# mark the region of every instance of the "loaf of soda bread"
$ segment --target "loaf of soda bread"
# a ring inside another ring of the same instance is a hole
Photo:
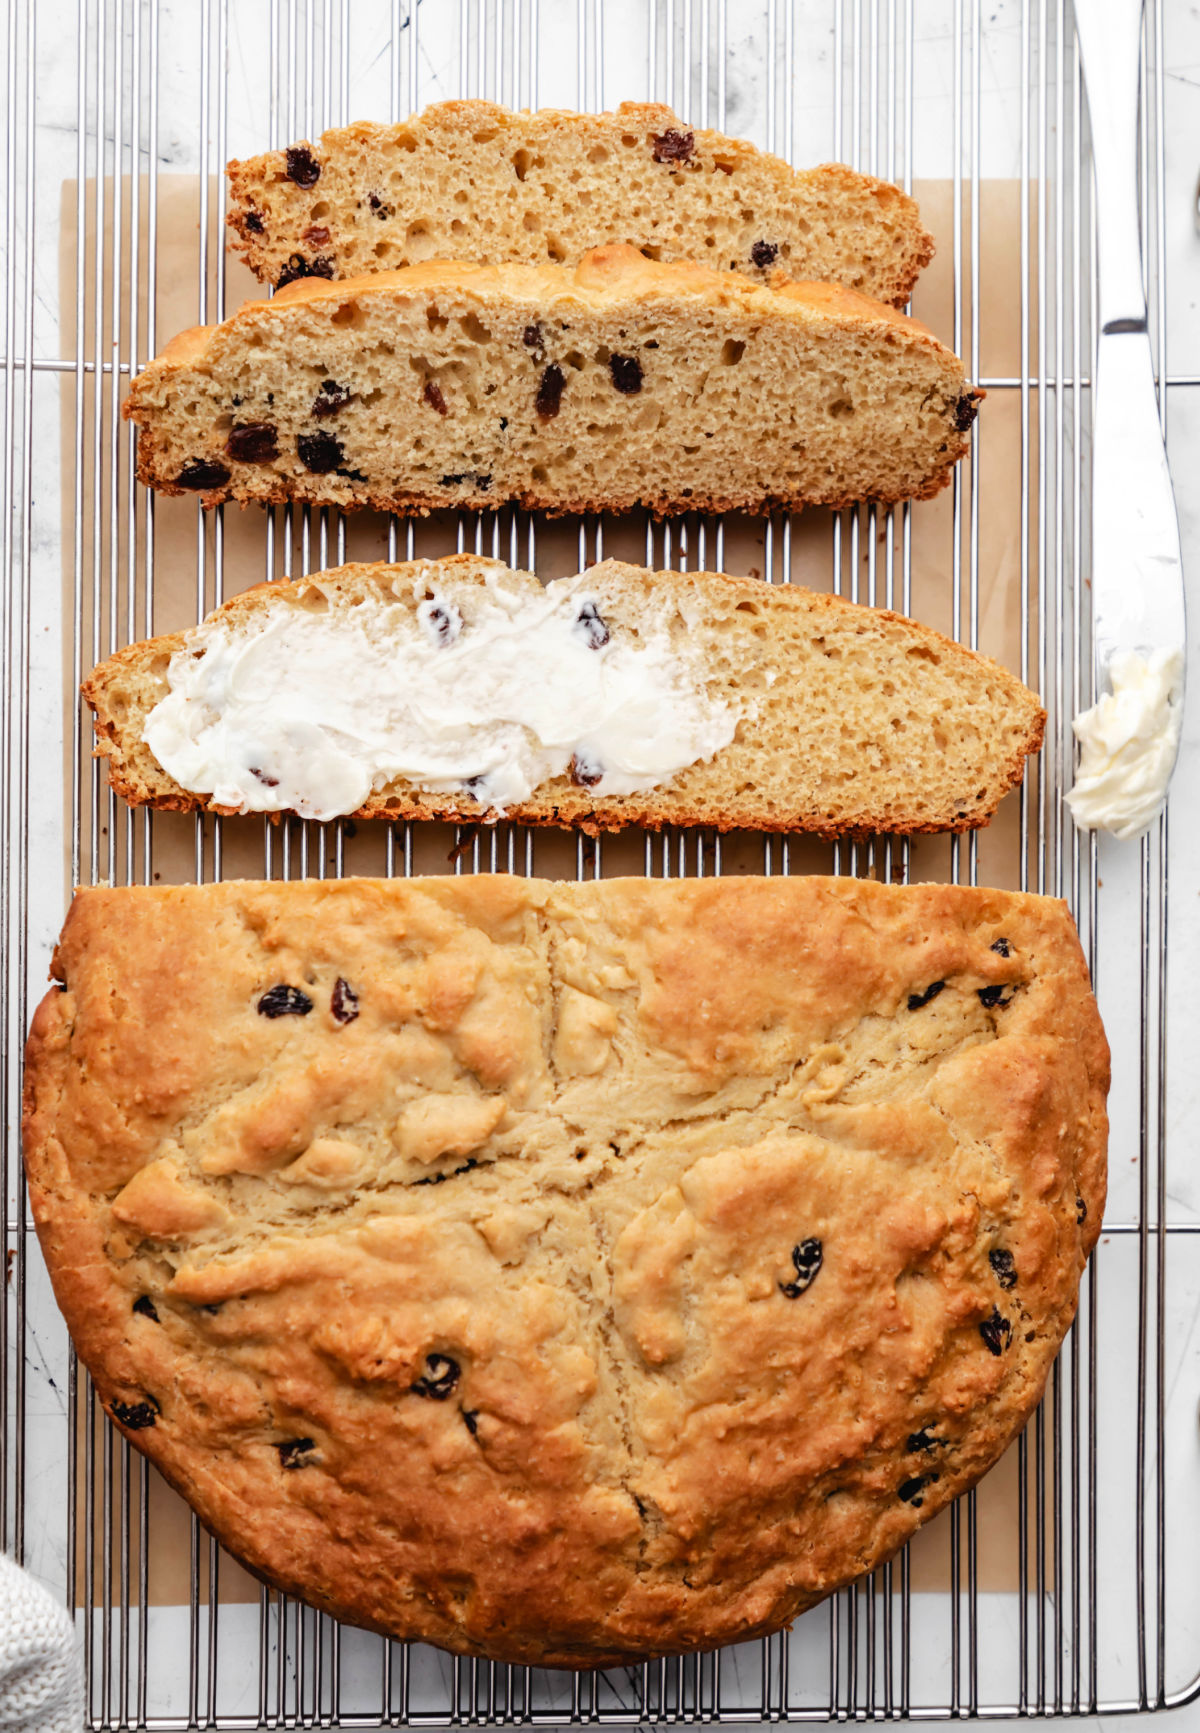
[[[575,265],[592,246],[625,241],[653,260],[691,260],[765,281],[776,268],[795,279],[832,281],[902,307],[934,249],[914,201],[896,187],[835,163],[799,172],[748,143],[710,130],[690,128],[662,104],[622,103],[615,112],[587,114],[556,110],[516,113],[486,101],[436,103],[399,125],[361,123],[325,132],[315,146],[308,141],[228,165],[231,244],[260,280],[280,286],[305,276],[339,279],[439,259]]]
[[[967,829],[986,824],[1041,742],[1044,714],[1036,696],[999,665],[902,616],[800,589],[714,573],[651,572],[610,560],[542,589],[536,578],[476,555],[402,565],[352,565],[285,583],[264,584],[224,604],[202,627],[131,645],[95,669],[83,687],[114,788],[128,801],[178,810],[299,811],[303,817],[507,819],[599,831],[632,823],[810,831],[822,835]],[[498,684],[493,653],[497,623],[509,641]],[[629,762],[651,767],[640,788],[625,788]],[[632,740],[615,726],[630,704],[638,706]],[[387,771],[401,762],[428,767],[424,778]],[[232,691],[253,692],[254,705],[233,709]],[[606,694],[597,713],[589,680]]]
[[[751,510],[922,498],[940,491],[967,448],[978,401],[959,360],[923,327],[893,309],[834,285],[775,282],[768,287],[691,264],[654,264],[626,246],[592,251],[575,267],[434,262],[338,282],[298,281],[268,302],[250,302],[221,326],[186,331],[133,381],[123,411],[139,425],[138,476],[166,493],[197,492],[205,503],[296,500],[415,514],[441,507],[495,508],[509,501],[548,512]]]
[[[805,878],[552,883],[499,876],[83,890],[75,899],[27,1048],[25,1154],[34,1214],[55,1293],[105,1409],[230,1550],[267,1581],[344,1620],[497,1660],[581,1667],[709,1648],[770,1632],[882,1561],[994,1464],[1033,1412],[1067,1328],[1104,1209],[1108,1053],[1079,944],[1064,903],[995,890]]]

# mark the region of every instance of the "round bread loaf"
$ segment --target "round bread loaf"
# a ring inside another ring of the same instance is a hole
[[[327,1612],[386,1633],[510,1661],[581,1667],[709,1647],[766,1633],[881,1561],[995,1462],[1032,1412],[1069,1323],[1103,1210],[1108,1053],[1076,934],[1061,902],[999,891],[806,878],[556,884],[498,876],[84,891],[76,897],[27,1049],[25,1154],[36,1221],[58,1300],[107,1411],[250,1569]]]

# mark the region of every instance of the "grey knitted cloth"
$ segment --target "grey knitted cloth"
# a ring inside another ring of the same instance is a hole
[[[67,1612],[30,1574],[18,1567],[12,1559],[0,1553],[0,1729],[5,1733],[79,1733],[83,1725],[83,1694],[82,1671],[72,1623]]]

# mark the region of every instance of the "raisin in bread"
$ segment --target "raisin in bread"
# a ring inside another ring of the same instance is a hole
[[[800,173],[744,141],[685,125],[668,107],[624,102],[615,113],[519,112],[472,100],[435,104],[400,125],[361,123],[324,133],[316,147],[308,141],[228,165],[232,243],[258,278],[279,286],[305,276],[339,279],[434,259],[466,258],[483,263],[577,263],[588,249],[608,242],[625,241],[655,260],[689,259],[764,281],[775,267],[793,278],[834,281],[901,307],[934,249],[914,201],[896,187],[834,163]]]
[[[578,267],[434,263],[333,284],[297,282],[268,302],[249,303],[221,326],[184,332],[132,383],[124,413],[139,424],[138,473],[144,482],[167,493],[198,492],[206,502],[295,500],[412,513],[448,506],[495,507],[507,501],[552,512],[746,510],[924,497],[940,491],[966,450],[977,401],[958,359],[921,326],[883,305],[830,285],[757,284],[694,266],[653,264],[625,246],[589,253]]]
[[[493,876],[81,891],[74,902],[27,1048],[25,1155],[37,1228],[58,1299],[103,1405],[226,1545],[266,1580],[341,1619],[501,1660],[577,1667],[693,1650],[767,1633],[884,1560],[996,1461],[1033,1411],[1068,1325],[1103,1212],[1108,1053],[1079,944],[1064,903],[996,890],[800,878],[559,884]]]
[[[257,588],[225,604],[201,627],[129,646],[98,667],[83,686],[113,785],[128,801],[179,810],[296,811],[308,818],[496,818],[599,829],[671,823],[819,832],[963,830],[986,823],[1041,741],[1044,714],[1035,695],[997,664],[901,616],[790,587],[710,573],[650,572],[610,560],[543,588],[534,576],[467,554],[406,565],[359,565]]]

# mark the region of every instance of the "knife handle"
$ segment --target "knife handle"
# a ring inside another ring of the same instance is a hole
[[[1076,0],[1075,19],[1088,100],[1096,195],[1099,256],[1099,311],[1102,331],[1145,329],[1147,308],[1142,273],[1137,172],[1138,152],[1137,123],[1142,0]]]

